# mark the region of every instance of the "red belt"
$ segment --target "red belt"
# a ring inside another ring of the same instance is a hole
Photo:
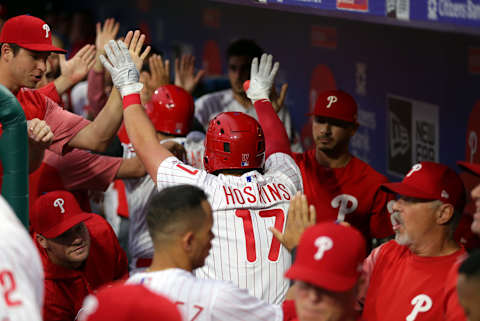
[[[138,258],[136,261],[136,268],[142,268],[149,267],[151,264],[152,263],[152,259],[150,258]]]

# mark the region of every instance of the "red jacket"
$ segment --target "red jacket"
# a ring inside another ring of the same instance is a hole
[[[84,297],[93,292],[101,286],[120,279],[126,279],[128,276],[128,265],[126,255],[120,246],[118,240],[109,224],[101,217],[95,214],[91,214],[91,218],[85,222],[91,238],[91,245],[89,255],[85,263],[82,268],[77,270],[69,269],[63,267],[52,263],[49,259],[44,249],[36,242],[38,248],[41,256],[45,274],[45,293],[43,313],[43,317],[44,321],[73,321],[82,305]]]

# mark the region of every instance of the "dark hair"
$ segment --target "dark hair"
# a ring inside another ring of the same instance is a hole
[[[146,218],[149,232],[155,245],[155,239],[159,237],[170,237],[184,232],[189,229],[195,229],[200,228],[206,217],[206,214],[200,204],[208,198],[203,190],[195,186],[184,184],[166,188],[157,194],[153,196],[150,202]]]
[[[226,56],[227,54],[227,60],[233,56],[244,56],[248,57],[252,59],[256,57],[260,57],[263,53],[262,48],[254,41],[250,39],[239,39],[232,42],[227,49]]]
[[[4,44],[8,44],[12,50],[14,54],[14,56],[18,53],[21,47],[19,45],[12,43],[0,43],[0,49],[3,45]],[[0,52],[0,57],[1,55],[1,50]]]
[[[462,274],[464,274],[468,277],[480,277],[480,250],[475,250],[477,251],[472,252],[468,257],[460,266],[458,272]]]

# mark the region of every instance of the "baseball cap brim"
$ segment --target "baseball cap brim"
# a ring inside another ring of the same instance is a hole
[[[53,52],[65,54],[67,51],[63,49],[56,47],[52,45],[44,44],[29,44],[15,43],[19,46],[26,49],[34,51],[47,52]]]
[[[358,124],[358,122],[354,121],[350,120],[352,119],[347,119],[340,117],[333,117],[330,115],[327,116],[327,115],[316,114],[315,112],[311,112],[304,115],[307,116],[316,116],[333,119],[345,122],[345,123]]]
[[[91,215],[95,215],[96,214],[80,213],[79,214],[73,215],[65,219],[59,224],[55,226],[49,230],[43,233],[39,233],[42,235],[46,238],[56,238],[76,225],[87,220],[91,218]]]
[[[380,185],[382,186],[380,187],[384,190],[398,194],[403,196],[421,199],[430,200],[434,200],[439,199],[439,198],[433,195],[415,187],[408,184],[402,183],[388,183]]]
[[[460,167],[465,170],[466,170],[472,174],[477,175],[475,176],[480,176],[480,164],[476,164],[462,161],[458,161],[457,164]]]
[[[340,292],[348,291],[354,287],[357,281],[360,274],[353,276],[347,276],[331,274],[324,271],[321,272],[317,270],[308,268],[293,264],[289,270],[285,273],[285,277],[294,280],[298,280],[309,283],[314,285],[331,291]]]

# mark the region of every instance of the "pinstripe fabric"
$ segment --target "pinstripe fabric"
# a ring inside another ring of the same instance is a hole
[[[283,230],[286,220],[289,201],[296,192],[303,190],[300,171],[291,157],[285,154],[279,153],[270,156],[266,161],[264,174],[252,171],[240,176],[221,175],[215,176],[189,166],[172,157],[166,159],[159,167],[157,175],[157,184],[158,190],[177,184],[190,184],[200,187],[206,192],[213,211],[214,218],[212,248],[204,266],[194,272],[201,278],[232,281],[238,287],[248,289],[250,294],[268,302],[278,304],[282,302],[289,285],[283,276],[291,263],[291,257],[287,250],[281,246],[276,246],[271,233],[268,228],[277,224]]]

